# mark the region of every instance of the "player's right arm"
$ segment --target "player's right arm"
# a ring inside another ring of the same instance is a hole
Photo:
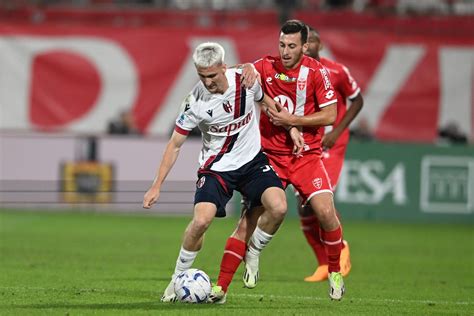
[[[181,146],[185,141],[190,131],[198,125],[199,117],[195,110],[196,102],[195,96],[195,91],[200,85],[196,85],[192,92],[186,97],[181,106],[180,114],[176,120],[176,127],[167,145],[162,159],[154,180],[150,188],[146,193],[143,200],[143,207],[149,209],[158,199],[160,195],[161,186],[169,172],[177,160]]]
[[[314,94],[318,104],[319,110],[311,114],[302,116],[293,115],[285,109],[278,112],[270,110],[270,117],[273,124],[278,125],[305,126],[323,126],[332,124],[335,122],[337,114],[337,98],[333,87],[330,81],[328,71],[320,65],[320,68],[316,70],[313,78],[315,87],[314,90]]]
[[[294,115],[289,113],[287,109],[282,107],[280,111],[270,108],[267,113],[270,117],[270,121],[275,125],[280,126],[323,126],[333,124],[336,118],[337,114],[337,110],[336,106],[337,100],[335,102],[324,107],[320,111],[304,116],[300,116]]]
[[[159,198],[162,184],[175,163],[179,155],[180,149],[183,144],[187,138],[187,136],[174,131],[167,145],[162,159],[156,175],[154,180],[149,190],[145,193],[143,201],[143,208],[149,209]]]
[[[304,139],[301,133],[301,129],[295,125],[286,124],[281,125],[287,130],[294,144],[293,149],[293,154],[298,155],[303,151],[304,147]],[[271,97],[264,93],[264,97],[259,104],[264,112],[269,116],[271,111],[276,112],[281,112],[284,107],[280,103],[273,99]]]

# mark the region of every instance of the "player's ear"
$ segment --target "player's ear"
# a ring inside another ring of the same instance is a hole
[[[319,42],[319,43],[318,47],[319,45],[318,50],[319,51],[323,50],[324,46],[323,43]]]
[[[308,50],[309,46],[309,44],[308,43],[304,43],[302,49],[303,47],[303,53],[306,54]]]
[[[222,66],[223,71],[225,72],[227,69],[227,64],[223,63]]]

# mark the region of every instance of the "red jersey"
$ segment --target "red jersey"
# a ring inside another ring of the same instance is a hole
[[[337,115],[336,120],[333,125],[336,126],[340,123],[347,110],[347,98],[352,99],[356,97],[360,93],[360,89],[356,81],[352,77],[347,67],[341,64],[326,58],[321,57],[320,61],[329,72],[331,81],[336,92],[337,100]],[[347,127],[337,140],[334,147],[345,146],[349,143],[349,130]],[[329,126],[323,129],[327,131],[332,130],[332,126]]]
[[[259,72],[262,79],[262,86],[265,93],[276,100],[292,114],[302,116],[310,115],[329,105],[335,104],[337,100],[334,89],[329,78],[328,70],[318,61],[305,55],[297,68],[288,70],[284,67],[280,57],[275,57],[267,56],[255,62],[255,68]],[[271,123],[266,115],[261,115],[260,120],[260,127],[263,149],[268,152],[288,154],[292,154],[293,143],[287,131],[282,127],[276,126]],[[321,142],[323,130],[318,127],[303,127],[303,135],[305,142],[305,152],[309,151],[317,153],[321,153]]]

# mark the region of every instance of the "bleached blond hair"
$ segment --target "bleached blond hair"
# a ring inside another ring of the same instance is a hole
[[[216,65],[224,64],[225,53],[224,49],[220,44],[212,42],[206,42],[208,43],[203,43],[197,46],[193,54],[193,61],[196,67],[207,68]]]

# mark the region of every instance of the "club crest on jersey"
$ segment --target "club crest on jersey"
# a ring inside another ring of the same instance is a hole
[[[281,73],[277,74],[279,73],[275,74],[275,78],[285,82],[295,82],[296,80],[296,78],[291,78],[287,76],[287,75],[283,73]]]
[[[225,101],[227,102],[223,103],[223,109],[226,111],[224,112],[231,113],[232,111],[232,106],[229,101]]]
[[[304,90],[306,86],[306,79],[298,79],[297,82],[297,86],[299,90]]]
[[[214,110],[210,109],[205,112],[211,117],[213,116],[213,111]]]
[[[204,177],[206,176],[203,176],[197,181],[196,186],[198,188],[202,188],[205,183],[206,178]]]
[[[316,189],[320,189],[322,185],[322,179],[320,178],[314,178],[312,182],[314,186]]]

